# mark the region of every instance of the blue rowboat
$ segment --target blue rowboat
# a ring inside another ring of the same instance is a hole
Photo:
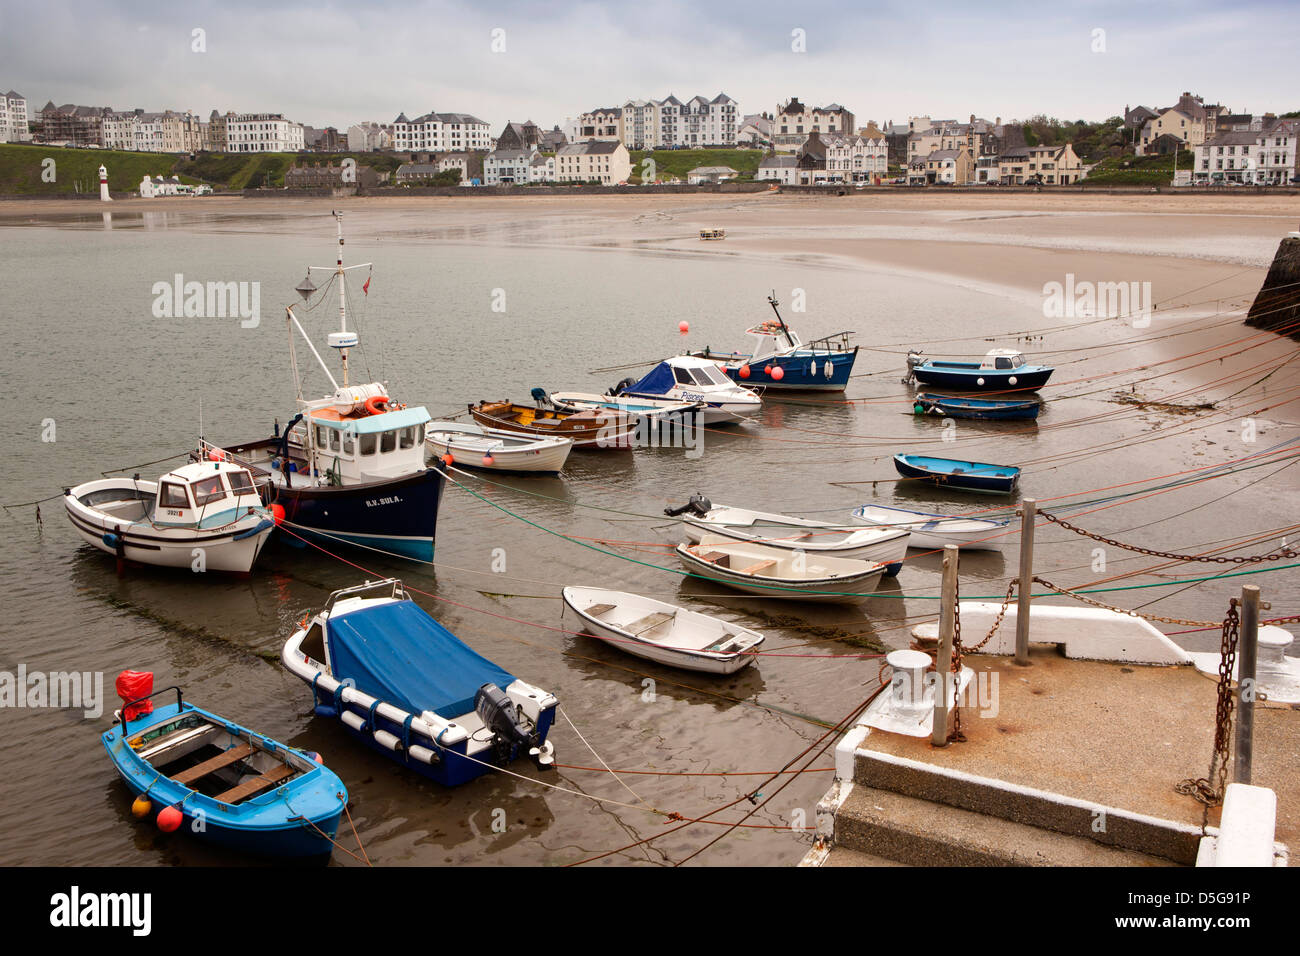
[[[989,351],[981,363],[971,363],[929,360],[922,361],[920,353],[911,351],[908,356],[909,377],[922,384],[966,392],[1029,391],[1043,387],[1054,371],[1054,367],[1029,365],[1021,353],[1010,349],[994,349]]]
[[[914,414],[927,414],[953,418],[985,420],[1037,419],[1041,406],[1038,401],[1000,400],[990,400],[948,396],[929,393],[918,393],[913,402]]]
[[[183,701],[180,688],[172,687],[129,702],[117,713],[115,726],[101,736],[102,744],[130,790],[144,799],[135,806],[146,813],[158,812],[160,827],[179,810],[181,829],[213,844],[261,856],[307,858],[328,855],[347,801],[347,791],[340,779],[310,755],[245,728],[231,720]],[[144,712],[142,706],[154,696],[175,690],[176,702]]]
[[[337,719],[352,736],[385,756],[447,787],[462,784],[527,753],[541,769],[553,765],[553,747],[546,739],[559,703],[553,695],[518,679],[461,642],[407,596],[399,580],[391,578],[333,592],[322,610],[301,623],[285,644],[281,658],[285,668],[312,687],[316,715]]]
[[[1001,494],[1014,494],[1018,487],[1020,472],[1018,467],[905,454],[896,454],[894,458],[895,467],[904,478],[925,480],[941,486],[977,492]]]

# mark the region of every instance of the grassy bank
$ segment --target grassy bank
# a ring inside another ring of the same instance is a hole
[[[651,158],[655,164],[655,180],[661,181],[676,178],[686,181],[689,171],[701,166],[727,166],[736,170],[740,175],[738,179],[752,179],[764,154],[760,149],[723,149],[661,150],[652,151],[630,151],[630,157],[633,169],[629,182],[640,182],[643,169],[643,159]]]
[[[1167,186],[1172,183],[1175,167],[1175,155],[1170,154],[1151,156],[1134,156],[1130,155],[1105,159],[1096,166],[1084,181],[1085,185],[1134,185]],[[1180,150],[1178,154],[1178,169],[1191,170],[1194,164],[1194,153],[1190,150]]]

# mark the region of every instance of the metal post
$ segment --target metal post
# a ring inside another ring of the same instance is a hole
[[[1245,585],[1242,589],[1242,609],[1237,657],[1238,707],[1234,747],[1234,782],[1250,784],[1252,771],[1254,706],[1256,695],[1256,668],[1260,594],[1259,586]]]
[[[1017,608],[1015,664],[1025,666],[1030,664],[1028,652],[1030,613],[1030,596],[1032,592],[1034,529],[1036,513],[1036,499],[1026,497],[1022,502],[1022,517],[1018,587],[1018,601]]]
[[[949,710],[948,694],[953,646],[956,628],[956,601],[959,548],[955,545],[945,545],[943,556],[939,640],[936,663],[936,674],[932,740],[932,745],[936,747],[947,747]]]

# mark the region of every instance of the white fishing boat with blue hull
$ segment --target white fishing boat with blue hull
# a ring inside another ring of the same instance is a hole
[[[349,796],[341,780],[312,754],[300,751],[184,701],[179,688],[172,687],[129,701],[114,716],[115,726],[100,736],[104,748],[128,788],[138,796],[135,809],[147,815],[156,809],[159,828],[193,833],[197,838],[232,850],[263,856],[301,859],[328,856]],[[176,702],[154,707],[151,697],[175,691]]]
[[[156,482],[133,478],[103,478],[64,490],[65,510],[76,532],[87,543],[122,560],[155,566],[248,574],[275,526],[272,513],[263,505],[249,471],[225,461],[188,464],[164,475]]]
[[[553,766],[553,747],[547,740],[559,701],[552,695],[517,678],[465,645],[409,598],[397,579],[387,579],[333,592],[323,610],[306,618],[285,643],[281,659],[284,667],[311,687],[317,715],[339,720],[348,733],[381,754],[445,786],[458,786],[526,754],[542,769]]]
[[[359,344],[358,336],[347,330],[345,280],[347,271],[371,265],[342,266],[342,216],[337,212],[339,257],[335,267],[312,267],[297,289],[306,301],[318,290],[310,278],[311,270],[332,271],[338,288],[340,331],[329,334],[328,344],[339,352],[342,382],[335,380],[290,306],[285,311],[299,409],[282,433],[277,424],[271,437],[238,444],[219,446],[201,439],[195,458],[223,455],[253,473],[265,502],[282,506],[290,544],[301,545],[304,536],[325,545],[352,544],[429,562],[433,559],[438,510],[445,484],[441,471],[426,466],[425,438],[430,416],[423,407],[409,407],[391,398],[384,383],[350,384],[348,352]],[[293,347],[295,328],[335,389],[332,395],[314,401],[302,400],[302,384]]]

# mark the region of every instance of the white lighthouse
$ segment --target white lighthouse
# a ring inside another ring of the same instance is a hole
[[[99,169],[99,179],[100,197],[101,201],[112,201],[109,192],[107,173],[106,167],[102,163]]]

